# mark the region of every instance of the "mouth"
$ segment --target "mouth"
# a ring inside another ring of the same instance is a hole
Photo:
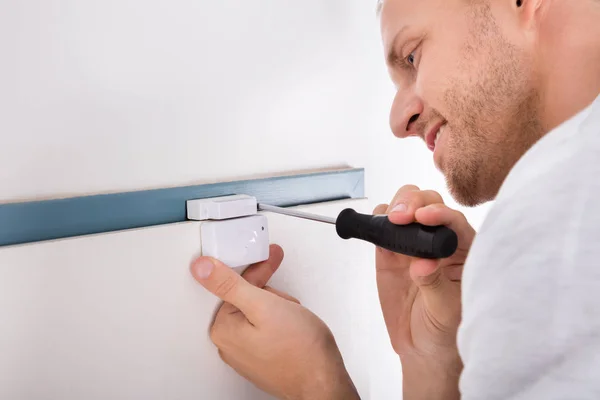
[[[445,128],[446,122],[442,122],[442,121],[435,124],[428,132],[425,137],[425,141],[428,148],[434,153],[438,140],[442,133],[444,126]]]

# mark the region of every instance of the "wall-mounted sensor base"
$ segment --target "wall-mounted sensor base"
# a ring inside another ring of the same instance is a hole
[[[255,197],[244,195],[233,195],[227,196],[190,200],[186,201],[187,214],[187,218],[191,220],[220,220],[247,216],[257,214],[257,201]]]

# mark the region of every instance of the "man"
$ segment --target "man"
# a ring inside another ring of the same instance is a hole
[[[462,204],[470,206],[497,199],[475,241],[475,232],[460,213],[445,206],[439,194],[410,186],[402,187],[390,204],[377,207],[374,213],[387,213],[394,224],[405,224],[416,220],[427,225],[445,224],[459,234],[459,251],[450,259],[435,261],[409,258],[377,249],[377,279],[381,305],[391,341],[402,362],[405,399],[600,399],[600,317],[600,246],[596,244],[600,230],[600,160],[600,0],[384,0],[381,6],[381,29],[390,75],[398,90],[391,111],[391,129],[397,137],[420,136],[434,153],[432,159],[445,176],[452,195]],[[288,295],[264,285],[282,260],[282,250],[274,245],[269,261],[249,268],[243,279],[215,260],[201,258],[192,265],[192,273],[199,282],[226,302],[216,317],[211,335],[224,361],[257,386],[281,399],[358,399],[333,337],[323,322]]]

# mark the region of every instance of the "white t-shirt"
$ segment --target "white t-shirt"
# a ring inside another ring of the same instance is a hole
[[[463,274],[463,319],[459,329],[458,346],[464,365],[460,388],[463,400],[524,399],[550,400],[555,399],[600,399],[600,96],[593,104],[545,136],[524,155],[510,172],[472,246]]]

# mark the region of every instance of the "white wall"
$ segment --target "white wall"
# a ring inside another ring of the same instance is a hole
[[[222,362],[209,338],[208,328],[221,301],[198,285],[189,272],[189,263],[200,253],[201,221],[186,222],[0,249],[0,399],[5,400],[171,400],[274,400],[248,383]],[[272,281],[273,285],[293,295],[325,321],[335,337],[350,375],[363,399],[398,399],[401,395],[400,368],[397,359],[389,359],[389,340],[378,340],[386,331],[376,292],[371,290],[376,284],[372,268],[372,246],[365,242],[339,240],[328,225],[267,213],[270,238],[287,249],[285,259]],[[346,200],[302,207],[308,211],[333,216],[348,206],[366,213],[367,200]],[[390,381],[371,381],[372,366],[387,372],[397,371]],[[370,330],[373,326],[380,327],[372,339]]]
[[[444,182],[432,165],[431,156],[420,141],[398,141],[389,132],[387,115],[393,92],[384,66],[373,0],[307,0],[302,2],[223,0],[150,0],[4,0],[0,14],[0,136],[0,202],[161,187],[343,165],[368,167],[368,194],[374,202],[388,201],[398,187],[408,182],[442,191]],[[471,213],[478,221],[480,213]]]
[[[387,202],[402,184],[413,183],[445,193],[443,178],[434,170],[431,154],[419,140],[399,141],[391,135],[386,121],[394,90],[386,75],[375,14],[375,0],[306,0],[299,2],[256,0],[113,0],[93,1],[71,0],[3,0],[0,10],[0,202],[14,201],[180,185],[343,165],[367,168],[367,193],[373,203]],[[466,211],[477,227],[486,209]]]

